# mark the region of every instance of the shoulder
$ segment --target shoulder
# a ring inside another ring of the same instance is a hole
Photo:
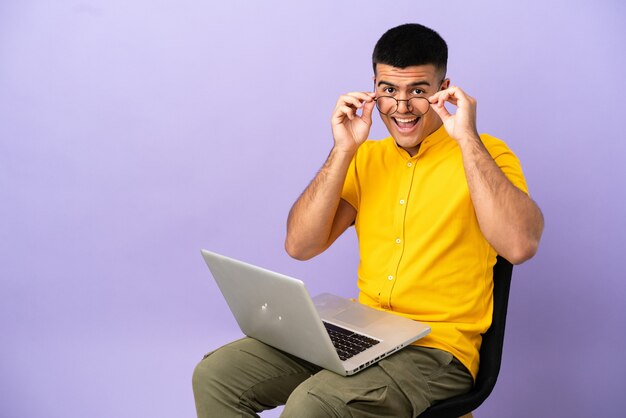
[[[394,143],[393,137],[389,137],[382,139],[369,139],[364,142],[359,148],[359,150],[372,151],[377,152],[375,151],[380,151],[392,148]]]
[[[374,140],[370,139],[364,142],[358,149],[356,155],[361,158],[368,156],[374,156],[384,154],[395,151],[395,142],[392,137],[388,137],[380,140]]]
[[[379,140],[367,140],[358,148],[353,161],[356,164],[357,168],[371,170],[377,167],[381,168],[395,161],[397,151],[394,139],[391,137],[390,137]]]
[[[504,154],[514,155],[512,151],[509,147],[504,141],[489,134],[483,133],[479,135],[483,144],[488,151],[494,159]]]
[[[512,183],[524,192],[528,194],[528,189],[519,158],[514,154],[505,142],[497,138],[487,134],[481,134],[480,137],[483,144],[498,166]]]

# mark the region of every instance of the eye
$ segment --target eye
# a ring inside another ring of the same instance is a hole
[[[418,88],[416,88],[412,90],[411,94],[416,95],[422,95],[426,93],[425,91]]]
[[[383,90],[384,93],[391,95],[393,95],[396,91],[394,87],[385,87]]]

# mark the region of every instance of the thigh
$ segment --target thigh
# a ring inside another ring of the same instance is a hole
[[[220,348],[206,355],[196,367],[193,377],[193,386],[198,416],[254,416],[258,412],[283,404],[295,387],[318,371],[319,368],[288,354],[275,349],[251,338],[243,338]]]
[[[292,394],[283,413],[284,417],[346,417],[415,417],[436,401],[468,391],[473,383],[471,375],[451,354],[440,350],[411,346],[401,351],[353,376],[346,377],[324,370],[302,383]]]

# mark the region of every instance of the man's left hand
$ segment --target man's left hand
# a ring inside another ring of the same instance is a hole
[[[463,90],[456,86],[450,86],[449,88],[440,91],[428,98],[433,109],[440,117],[448,134],[457,141],[463,141],[470,138],[478,138],[478,134],[476,126],[476,109],[477,103],[474,98],[466,94]],[[446,101],[457,107],[455,114],[452,114],[444,107]]]

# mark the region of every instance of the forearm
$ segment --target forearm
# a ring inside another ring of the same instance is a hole
[[[530,258],[536,253],[543,229],[543,217],[538,207],[527,194],[520,190],[509,181],[490,155],[478,136],[472,135],[466,139],[457,141],[462,151],[464,166],[470,193],[480,227],[485,237],[498,253],[513,263],[518,264]]]
[[[339,150],[335,146],[332,150],[323,166],[290,210],[287,223],[287,232],[285,247],[290,256],[299,259],[308,259],[324,251],[336,237],[333,233],[338,228],[336,216],[341,197],[341,193],[349,165],[354,153]]]

